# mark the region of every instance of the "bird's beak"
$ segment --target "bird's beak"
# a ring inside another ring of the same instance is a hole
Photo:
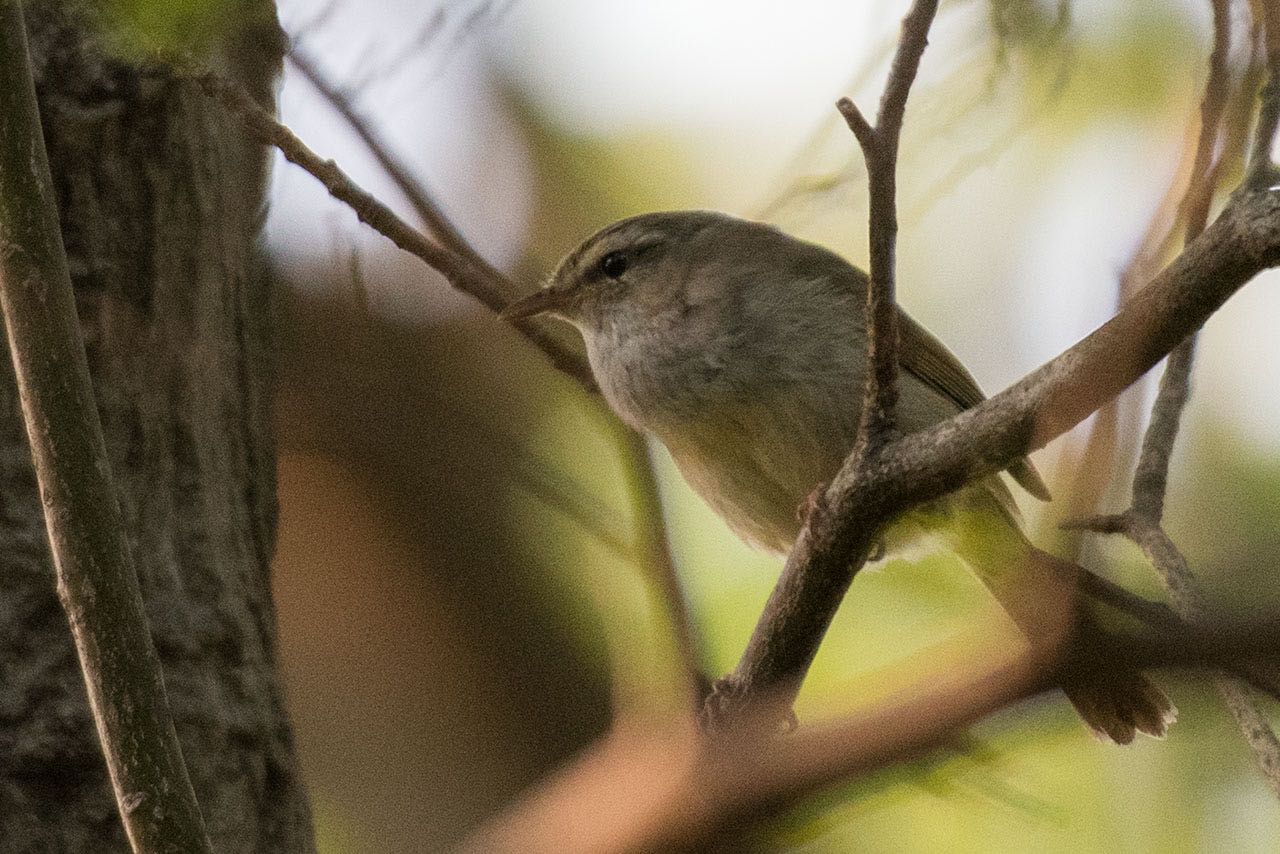
[[[568,288],[548,286],[510,304],[499,313],[503,320],[512,321],[532,317],[549,312],[562,313],[575,302],[575,291]]]

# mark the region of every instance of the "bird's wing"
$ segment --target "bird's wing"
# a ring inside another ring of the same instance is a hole
[[[962,410],[972,408],[984,400],[985,396],[972,376],[957,358],[934,336],[899,307],[899,358],[902,368],[930,387],[951,400]],[[1023,488],[1041,500],[1049,500],[1050,494],[1045,484],[1029,460],[1024,458],[1009,466],[1008,471]]]

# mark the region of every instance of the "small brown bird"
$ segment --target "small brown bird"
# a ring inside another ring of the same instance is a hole
[[[548,285],[503,312],[512,318],[548,313],[573,323],[583,335],[594,374],[608,403],[628,423],[659,438],[690,484],[742,539],[775,553],[786,553],[800,532],[797,506],[837,472],[857,437],[866,365],[865,325],[866,275],[829,250],[791,237],[771,227],[709,211],[652,213],[624,220],[598,231],[564,259]],[[883,531],[885,551],[901,556],[908,549],[943,547],[954,551],[987,585],[1023,631],[1032,636],[1044,622],[1045,589],[1057,589],[1067,565],[1035,548],[1025,537],[1011,493],[1001,478],[992,476],[906,514]],[[899,426],[906,432],[928,428],[985,399],[973,378],[953,354],[906,313],[900,312]],[[1130,743],[1136,731],[1162,737],[1175,714],[1166,696],[1137,671],[1120,666],[1105,671],[1085,667],[1064,679],[1063,690],[1090,728],[1119,743]],[[1027,492],[1047,501],[1048,491],[1028,460],[1013,464],[1008,471]],[[1100,636],[1102,629],[1084,613],[1080,637]]]

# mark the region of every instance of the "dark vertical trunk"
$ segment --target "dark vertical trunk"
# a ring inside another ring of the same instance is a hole
[[[255,245],[263,207],[266,158],[196,89],[104,54],[87,18],[74,4],[48,1],[26,4],[38,94],[88,356],[120,498],[182,746],[216,851],[307,851],[313,848],[307,803],[298,773],[277,668],[269,567],[274,545],[275,460],[269,421],[269,294]],[[41,512],[7,356],[0,379],[0,849],[7,851],[107,851],[125,848],[65,617],[56,598]],[[238,26],[215,61],[266,102],[279,66],[281,41],[270,3],[249,0],[236,8]]]

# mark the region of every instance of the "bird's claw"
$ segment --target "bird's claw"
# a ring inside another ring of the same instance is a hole
[[[818,484],[797,507],[796,512],[797,520],[803,524],[807,521],[812,514],[821,506],[828,484],[824,482]]]

